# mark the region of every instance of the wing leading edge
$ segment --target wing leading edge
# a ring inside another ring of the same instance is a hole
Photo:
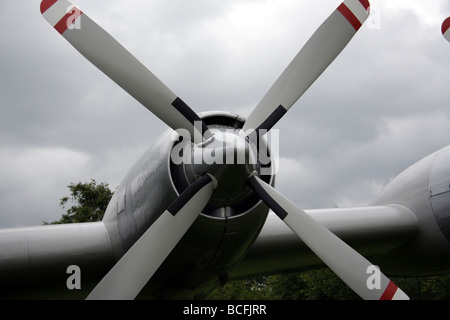
[[[5,229],[0,229],[0,281],[2,285],[0,289],[0,298],[12,299],[16,298],[33,299],[37,297],[41,299],[58,299],[83,297],[90,286],[91,280],[94,284],[110,268],[114,261],[114,255],[104,222],[89,223],[67,224]],[[82,280],[81,290],[71,290],[67,286],[67,281],[73,273],[71,266],[75,266],[79,268]]]
[[[376,263],[386,254],[399,247],[412,239],[417,234],[418,228],[417,219],[413,213],[405,207],[398,205],[390,205],[345,209],[345,208],[310,210],[305,211],[356,250]],[[265,275],[295,272],[324,266],[323,262],[277,217],[271,211],[259,236],[243,261],[235,268],[230,276],[230,280],[243,279]]]

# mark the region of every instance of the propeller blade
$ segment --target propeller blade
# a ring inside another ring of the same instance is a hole
[[[442,33],[445,39],[450,42],[450,17],[449,17],[443,22],[442,27]]]
[[[43,17],[71,44],[87,59],[165,123],[175,130],[183,128],[190,132],[192,142],[201,143],[205,134],[205,140],[211,137],[206,126],[196,113],[164,84],[129,52],[110,35],[78,8],[66,0],[43,0],[40,7]]]
[[[345,0],[318,29],[301,50],[255,108],[249,116],[243,128],[244,133],[248,135],[255,130],[270,130],[284,115],[322,73],[334,60],[349,42],[359,29],[368,16],[370,4],[368,0]]]
[[[370,262],[349,246],[325,227],[269,185],[254,175],[249,178],[248,182],[251,187],[261,198],[299,237],[310,249],[354,291],[362,298],[368,300],[389,300],[393,299],[404,300],[409,300],[408,296],[383,274],[379,273],[380,276],[379,289],[368,285],[370,274],[367,273],[375,267]]]
[[[137,241],[98,284],[86,299],[91,300],[130,300],[135,298],[157,270],[192,224],[209,201],[210,197],[217,186],[217,180],[212,176],[205,174],[186,189]]]

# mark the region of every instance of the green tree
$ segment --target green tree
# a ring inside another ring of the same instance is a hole
[[[211,292],[207,299],[216,300],[226,299],[229,300],[357,300],[360,298],[328,268],[318,270],[314,270],[298,273],[281,274],[231,282]]]
[[[328,268],[318,270],[314,270],[298,273],[284,274],[230,282],[223,286],[216,289],[209,294],[208,299],[213,300],[219,300],[223,299],[232,300],[343,300],[360,300],[360,298]],[[390,278],[413,300],[450,300],[450,275],[442,275],[440,276],[405,278]]]
[[[60,200],[61,207],[65,208],[70,202],[71,206],[67,209],[67,213],[62,215],[62,219],[49,223],[44,221],[44,224],[64,224],[71,223],[92,222],[101,221],[111,198],[113,194],[107,183],[102,183],[98,184],[93,178],[91,181],[85,183],[79,182],[76,184],[71,183],[68,187],[70,191],[70,196],[64,197]]]
[[[268,287],[268,282],[267,282],[270,277],[264,276],[262,277],[248,279],[244,280],[232,281],[212,291],[208,296],[208,300],[263,300],[271,298],[270,293],[270,287]]]
[[[357,300],[360,298],[333,272],[327,268],[317,270],[311,270],[306,272],[289,274],[275,275],[270,278],[269,283],[272,289],[272,299],[289,300]]]
[[[400,287],[412,300],[450,300],[450,275],[440,275],[436,276],[413,278],[396,278],[392,279],[394,283]]]

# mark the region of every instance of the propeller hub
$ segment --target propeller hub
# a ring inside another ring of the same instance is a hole
[[[227,129],[225,132],[217,128],[211,128],[210,131],[213,135],[212,140],[206,145],[199,147],[193,144],[190,161],[185,162],[185,168],[190,179],[198,179],[202,174],[208,173],[214,176],[218,181],[218,186],[212,197],[212,200],[224,206],[238,201],[252,191],[246,186],[245,181],[253,171],[257,170],[258,160],[258,152],[256,146],[252,144],[244,138],[238,135],[238,129]]]
[[[172,150],[171,172],[173,180],[179,194],[186,188],[206,173],[213,175],[218,180],[218,185],[202,213],[217,217],[226,217],[238,215],[244,213],[255,205],[260,200],[246,183],[249,176],[255,171],[259,173],[262,167],[257,143],[241,134],[243,122],[237,121],[233,123],[208,123],[208,118],[204,118],[212,137],[200,144],[194,144],[188,139],[177,142]],[[267,150],[267,146],[263,140],[260,144]],[[271,181],[271,176],[266,176],[266,182]]]

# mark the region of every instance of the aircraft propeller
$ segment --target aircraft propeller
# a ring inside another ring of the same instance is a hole
[[[269,131],[306,91],[312,84],[334,60],[349,42],[362,25],[369,15],[370,5],[368,0],[347,0],[342,3],[316,31],[297,55],[280,76],[249,116],[242,130],[247,134],[255,130],[264,129]]]
[[[182,128],[191,132],[192,141],[202,147],[203,140],[213,136],[198,115],[104,30],[67,0],[43,0],[41,4],[41,12],[46,20],[85,57],[174,130]],[[293,105],[332,62],[348,43],[368,17],[370,5],[368,0],[345,0],[318,29],[251,113],[243,128],[244,135],[263,129],[270,130],[273,126]],[[208,202],[217,184],[216,178],[206,173],[190,185],[140,238],[117,263],[90,294],[87,299],[134,299],[192,224]],[[406,295],[386,277],[382,274],[380,289],[372,290],[367,287],[367,269],[371,263],[282,195],[255,175],[251,175],[247,182],[257,195],[348,285],[364,299],[396,298],[407,299]],[[82,27],[74,32],[66,32],[78,18]],[[195,121],[202,123],[202,128],[194,128]]]
[[[205,174],[189,186],[149,228],[124,255],[98,284],[88,296],[87,300],[130,300],[135,298],[157,270],[167,257],[201,212],[208,202],[214,190],[217,186],[217,180],[211,175]]]
[[[441,31],[442,29],[442,33],[445,39],[450,42],[450,17],[449,17],[443,22],[442,26]]]
[[[175,130],[183,128],[189,131],[192,141],[198,144],[203,142],[203,134],[206,139],[211,136],[206,126],[198,115],[128,51],[108,33],[79,9],[66,0],[43,0],[40,7],[43,17],[76,49],[88,60],[170,127]],[[66,32],[78,18],[80,27],[76,32]],[[201,123],[201,129],[194,126],[195,122]]]
[[[328,267],[356,293],[362,298],[366,300],[392,300],[390,299],[402,300],[409,299],[407,295],[383,274],[380,271],[379,278],[379,287],[367,285],[368,277],[368,269],[370,275],[373,264],[366,259],[334,234],[268,184],[254,175],[249,178],[248,183],[251,187],[260,197],[292,230]]]

